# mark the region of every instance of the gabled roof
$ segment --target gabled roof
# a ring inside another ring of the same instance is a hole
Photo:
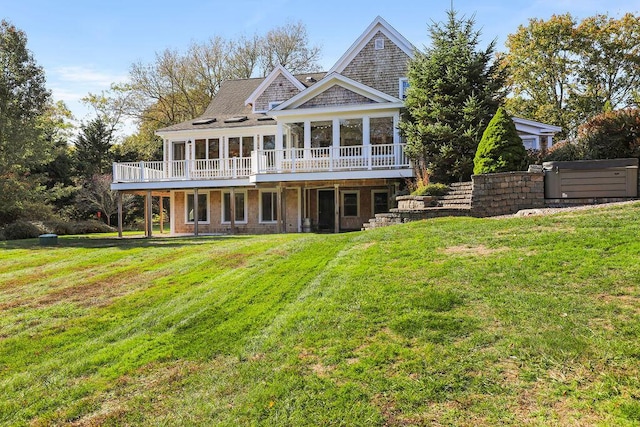
[[[294,85],[298,90],[302,91],[306,89],[306,86],[297,79],[287,70],[283,66],[279,64],[262,82],[249,96],[245,101],[245,105],[249,104],[254,105],[256,101],[263,92],[275,81],[278,76],[282,75]]]
[[[276,115],[286,110],[291,110],[300,106],[334,86],[337,85],[370,99],[378,103],[403,103],[400,99],[394,97],[339,74],[334,72],[329,74],[323,79],[311,87],[287,100],[271,110]]]
[[[334,72],[341,73],[347,66],[374,36],[380,31],[412,59],[415,47],[403,36],[381,17],[377,16],[374,20],[363,33],[328,72],[328,74]]]
[[[563,130],[561,127],[551,125],[527,119],[516,117],[512,117],[517,130],[521,132],[525,132],[530,134],[541,135],[553,135]]]

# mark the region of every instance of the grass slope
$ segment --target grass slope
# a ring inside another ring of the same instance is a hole
[[[34,241],[0,243],[0,425],[381,425],[637,425],[640,421],[640,222],[640,204],[544,217],[501,219],[442,219],[343,235],[290,235],[184,239],[118,240],[67,237],[55,248],[39,247]]]

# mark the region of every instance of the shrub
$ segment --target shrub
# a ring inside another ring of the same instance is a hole
[[[102,233],[106,233],[115,231],[116,229],[100,221],[92,220],[87,220],[69,224],[70,228],[71,234],[83,234]]]
[[[524,169],[527,155],[521,139],[518,135],[513,121],[504,108],[500,107],[489,123],[483,134],[482,138],[478,146],[474,160],[474,174],[480,174],[520,170]]]
[[[636,157],[640,157],[640,109],[636,108],[606,112],[593,117],[578,128],[577,143],[585,147],[584,158],[593,159],[602,159]]]
[[[555,144],[550,148],[547,151],[544,157],[544,161],[571,161],[584,159],[584,148],[579,143],[571,141],[565,140]]]
[[[445,184],[435,183],[432,183],[424,185],[419,185],[411,194],[415,196],[442,196],[448,193],[449,189],[449,186]]]
[[[4,235],[5,239],[9,240],[13,240],[35,238],[44,233],[44,230],[36,225],[27,221],[19,220],[5,226],[4,231]]]

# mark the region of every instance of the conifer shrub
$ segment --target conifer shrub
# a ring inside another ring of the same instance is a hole
[[[478,146],[474,160],[474,174],[482,174],[520,170],[524,170],[527,154],[521,139],[518,135],[513,121],[504,108],[500,107],[489,123],[483,134],[482,138]]]
[[[7,225],[6,225],[3,231],[4,237],[7,240],[15,240],[24,239],[35,238],[44,233],[44,230],[33,223],[27,221],[19,220]]]

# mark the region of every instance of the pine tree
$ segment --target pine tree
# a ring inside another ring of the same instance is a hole
[[[493,118],[492,118],[483,134],[474,159],[474,174],[480,174],[521,170],[525,164],[527,153],[520,137],[519,137],[513,121],[504,108],[500,107]]]
[[[92,120],[87,124],[81,126],[81,132],[77,137],[75,144],[75,153],[77,169],[78,174],[82,176],[87,180],[91,179],[94,175],[99,174],[108,173],[111,168],[112,154],[111,149],[113,145],[112,132],[100,117]]]
[[[406,110],[399,127],[407,141],[406,153],[422,172],[426,171],[434,181],[449,182],[469,179],[473,169],[473,157],[484,129],[504,97],[503,85],[507,74],[493,59],[495,42],[491,42],[485,50],[478,50],[480,32],[474,30],[475,19],[458,19],[456,11],[450,9],[447,22],[432,24],[429,29],[433,45],[422,52],[417,50],[409,65],[409,87],[406,100]]]

